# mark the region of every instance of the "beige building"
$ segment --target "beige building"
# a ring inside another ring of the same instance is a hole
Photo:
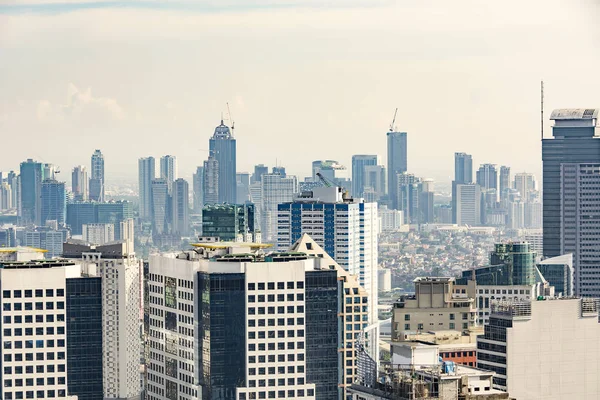
[[[392,340],[399,341],[408,340],[415,335],[430,332],[452,330],[459,331],[466,335],[477,330],[477,311],[474,298],[475,288],[475,282],[469,282],[468,285],[460,286],[455,284],[455,277],[424,277],[415,279],[415,296],[402,296],[400,300],[394,304],[392,319]]]

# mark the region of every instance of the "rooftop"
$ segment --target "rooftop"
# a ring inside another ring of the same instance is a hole
[[[572,120],[593,119],[597,119],[600,109],[587,109],[580,108],[576,109],[557,109],[552,112],[550,118],[552,120]]]

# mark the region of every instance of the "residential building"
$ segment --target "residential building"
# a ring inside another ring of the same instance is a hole
[[[204,182],[204,168],[200,166],[196,168],[196,171],[193,176],[193,212],[196,214],[200,214],[203,206],[204,196],[203,190]]]
[[[114,241],[115,239],[114,224],[83,224],[82,238],[85,242],[96,245],[103,245]]]
[[[371,166],[377,166],[379,163],[379,157],[376,155],[352,155],[352,193],[353,197],[363,197],[363,193],[366,186],[371,186],[365,184],[366,177],[367,173],[364,167]],[[385,186],[384,191],[385,193]]]
[[[74,168],[72,172],[72,187],[73,199],[76,201],[86,201],[89,199],[88,178],[86,167],[82,165],[79,165]]]
[[[65,183],[56,181],[56,180],[47,179],[42,182],[41,191],[41,225],[45,225],[47,221],[55,221],[60,225],[64,225],[66,220],[66,194]]]
[[[218,163],[217,165],[218,173],[218,194],[217,199],[214,203],[235,203],[237,198],[236,193],[237,184],[236,181],[236,141],[230,128],[224,124],[222,119],[221,124],[215,128],[214,133],[209,142],[210,153]],[[211,203],[206,200],[205,203]],[[205,190],[208,188],[205,185]],[[205,171],[207,170],[205,164]]]
[[[592,399],[600,397],[600,386],[596,378],[599,373],[600,345],[594,338],[600,337],[600,329],[597,300],[590,298],[561,298],[543,297],[539,300],[523,301],[500,301],[493,303],[489,324],[485,326],[485,334],[477,339],[478,351],[477,355],[479,368],[496,372],[494,379],[494,388],[507,391],[518,400],[562,400],[566,398],[581,399]]]
[[[278,174],[263,174],[261,181],[261,215],[262,219],[261,224],[261,229],[263,241],[270,243],[277,243],[278,219],[278,204],[291,202],[298,191],[298,184],[296,176],[283,177]],[[287,246],[294,242],[290,241]]]
[[[255,205],[251,203],[247,203],[242,205],[232,204],[222,204],[206,205],[202,211],[202,236],[207,237],[215,237],[223,241],[251,242],[260,243],[260,234],[255,223]]]
[[[358,277],[361,284],[369,294],[370,312],[370,323],[375,323],[377,319],[377,279],[378,253],[377,248],[378,220],[376,203],[366,203],[361,199],[349,198],[341,187],[319,187],[310,192],[305,192],[295,197],[293,201],[283,202],[278,205],[277,228],[277,246],[279,250],[287,249],[304,234],[308,234],[343,268],[350,273]]]
[[[563,236],[567,231],[572,230],[574,221],[564,221],[561,212],[561,203],[562,199],[561,188],[566,182],[567,176],[560,177],[564,174],[562,164],[600,164],[600,138],[596,128],[599,109],[559,109],[553,111],[550,118],[554,123],[552,130],[552,138],[542,139],[543,179],[543,219],[544,237],[543,241],[545,257],[552,257],[564,254],[562,243],[564,242]],[[576,259],[574,265],[576,273],[579,266]],[[571,175],[571,179],[576,178],[577,174]]]
[[[152,181],[156,178],[155,161],[154,157],[148,157],[146,158],[140,158],[138,162],[139,170],[139,196],[140,200],[139,205],[139,214],[141,219],[146,220],[151,220],[153,216],[152,201]]]
[[[96,149],[91,158],[91,175],[89,183],[89,196],[90,200],[97,201],[101,202],[105,200],[105,185],[104,162],[104,157],[100,150]]]
[[[413,340],[412,336],[432,331],[459,331],[468,336],[477,329],[477,310],[474,297],[474,283],[460,286],[459,293],[455,290],[456,280],[452,277],[421,277],[415,279],[415,295],[403,295],[394,305],[392,317],[392,340],[397,341]]]
[[[454,186],[456,195],[455,200],[456,209],[455,213],[456,219],[456,224],[461,225],[479,226],[481,223],[481,214],[480,210],[481,204],[481,194],[479,185],[470,183],[472,184],[455,184]]]
[[[399,230],[403,224],[403,211],[388,209],[387,205],[382,205],[378,207],[379,223],[381,232],[394,232]]]
[[[184,236],[188,236],[190,228],[189,209],[189,185],[184,179],[180,178],[174,181],[172,188],[172,213],[171,211],[172,219],[172,225],[171,230],[173,234]]]
[[[529,243],[532,251],[535,251],[539,258],[542,256],[543,250],[543,232],[541,228],[539,229],[527,229],[522,231],[523,235],[524,241]]]
[[[220,188],[219,179],[220,179],[219,172],[219,161],[211,154],[208,159],[209,160],[204,161],[203,168],[204,175],[203,180],[203,204],[214,204],[219,203],[219,192]]]
[[[398,173],[403,173],[407,171],[407,132],[399,132],[389,131],[387,134],[387,152],[388,196],[390,200],[390,209],[399,209],[398,200],[397,185],[392,184],[397,181],[396,177]]]
[[[174,183],[177,178],[177,161],[175,156],[167,155],[160,158],[160,178],[166,181],[169,189],[169,193],[171,193],[173,183]]]

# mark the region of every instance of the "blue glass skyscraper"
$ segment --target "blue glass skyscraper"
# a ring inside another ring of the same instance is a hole
[[[218,161],[218,203],[226,203],[235,204],[237,200],[236,157],[236,141],[229,127],[223,124],[223,120],[221,120],[221,124],[215,128],[214,134],[209,143],[210,154]]]
[[[21,190],[20,209],[20,224],[24,225],[31,224],[41,225],[41,186],[44,176],[44,165],[29,159],[25,162],[22,162],[20,166],[20,184]]]
[[[64,225],[66,218],[66,194],[65,183],[50,179],[42,181],[41,190],[41,225],[45,225],[46,221],[52,220],[56,221],[60,225]]]
[[[378,155],[352,155],[352,195],[355,197],[362,197],[364,189],[365,183],[365,166],[373,166],[378,165]]]
[[[387,161],[388,165],[388,195],[391,208],[398,209],[399,205],[397,203],[398,195],[397,174],[407,171],[407,132],[399,132],[389,131],[387,134],[387,145],[388,157]]]

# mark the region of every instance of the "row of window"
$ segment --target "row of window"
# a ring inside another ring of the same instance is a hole
[[[59,364],[55,365],[51,364],[52,365],[35,365],[35,373],[46,373],[65,372],[66,368],[65,364]],[[21,366],[15,366],[14,368],[9,366],[3,368],[4,375],[11,375],[14,369],[15,375],[21,375],[24,371],[26,374],[30,374],[34,373],[34,366],[30,365],[25,367]]]
[[[50,352],[47,353],[39,352],[35,354],[35,361],[53,360],[57,359],[58,360],[65,360],[65,352],[56,352],[58,353]],[[34,353],[25,353],[25,359],[22,354],[14,354],[14,362],[22,362],[23,360],[28,361],[34,361]],[[4,362],[13,362],[13,354],[4,354]]]
[[[269,314],[276,314],[276,307],[272,306],[270,307],[248,307],[248,315],[254,315],[257,313],[260,315],[264,315],[266,311]],[[300,305],[301,306],[287,306],[287,310],[285,306],[277,306],[277,314],[281,314],[287,313],[291,314],[298,313],[304,313],[304,306]]]
[[[275,302],[277,297],[277,302],[289,301],[293,301],[295,300],[300,301],[304,301],[304,294],[302,293],[295,294],[291,293],[286,294],[288,295],[282,294],[276,294],[278,295],[271,294],[266,296],[262,295],[254,296],[256,295],[248,295],[248,302],[250,303],[261,302],[265,302],[265,298],[269,302]]]
[[[272,387],[277,386],[284,386],[304,385],[305,381],[304,377],[295,378],[287,378],[269,379],[268,382],[268,387]],[[267,380],[263,379],[258,380],[253,380],[251,379],[248,386],[252,388],[253,387],[261,387],[267,387]],[[255,369],[251,368],[248,375],[256,375]],[[258,375],[265,375],[263,370],[263,373]],[[264,368],[259,368],[259,370],[262,369],[264,370]]]
[[[272,330],[266,332],[261,330],[257,332],[253,331],[248,331],[248,339],[255,339],[275,338],[276,336],[276,331]],[[281,338],[285,338],[285,333],[282,329],[277,332],[277,337]],[[278,326],[285,326],[285,319],[279,317],[278,322]],[[294,318],[287,318],[288,326],[294,326]],[[304,319],[302,318],[298,318],[298,325],[303,325]]]
[[[60,390],[49,390],[45,391],[43,390],[22,392],[22,391],[12,393],[10,392],[4,392],[4,400],[22,399],[47,398],[52,399],[57,397],[61,398],[66,397],[66,390],[62,389]]]
[[[17,328],[11,329],[6,327],[3,331],[3,337],[18,336],[23,336],[23,332],[25,332],[25,336],[34,336],[34,328]],[[44,335],[44,327],[39,327],[35,329],[35,335]],[[46,315],[46,322],[54,322],[54,315]],[[62,315],[57,315],[56,321],[64,322],[64,314],[60,314]],[[64,327],[57,327],[57,334],[64,334]],[[48,328],[45,329],[48,330]]]
[[[262,351],[263,350],[267,349],[270,351],[274,351],[277,346],[277,350],[286,350],[286,343],[280,341],[275,347],[275,343],[268,343],[265,348],[265,344],[258,344],[258,349]],[[291,342],[287,342],[287,350],[292,350],[297,349],[304,350],[304,342],[297,342],[299,343]],[[268,362],[275,362],[275,355],[268,355]],[[265,362],[265,356],[259,356],[259,362]],[[251,363],[255,362],[255,356],[251,356],[249,362]]]
[[[304,289],[304,281],[299,281],[295,282],[289,281],[291,282],[268,282],[266,286],[267,290],[275,290],[276,284],[278,290],[291,289]],[[254,284],[256,283],[248,283],[248,290],[265,290],[265,283],[260,283]]]
[[[22,379],[20,378],[12,380],[13,379],[4,379],[4,387],[6,388],[14,386],[17,387],[22,387],[25,382],[25,386],[34,386],[34,381],[36,386],[53,385],[66,385],[66,379],[63,375],[63,377],[56,377],[58,378],[53,377],[43,378],[44,377],[33,379],[35,378],[30,378]]]
[[[57,347],[65,347],[65,340],[63,339],[53,340],[49,339],[45,341],[41,339],[37,340],[28,340],[24,341],[25,348],[34,348],[34,344],[36,348],[42,348],[46,347],[50,348]],[[13,349],[13,342],[9,341],[4,341],[3,346],[4,349]],[[23,341],[15,342],[15,348],[22,348]],[[20,347],[17,347],[16,343],[18,343]]]
[[[21,297],[29,298],[33,297],[35,293],[35,297],[44,297],[44,289],[37,289],[35,290],[12,290],[12,298],[23,298]],[[64,289],[56,289],[56,291],[53,289],[45,289],[45,297],[54,297],[55,292],[57,297],[64,297]],[[11,290],[3,290],[3,298],[11,298]]]
[[[22,311],[23,309],[27,311],[36,310],[55,310],[54,302],[46,302],[46,306],[44,309],[44,302],[38,302],[34,303],[30,302],[22,303],[18,303],[3,303],[3,311],[12,311],[14,308],[14,311]],[[61,309],[61,310],[65,308],[65,302],[56,302],[56,309]]]
[[[305,397],[305,390],[301,389],[296,390],[284,390],[264,392],[257,392],[259,393],[252,392],[247,394],[245,393],[240,393],[238,397],[239,400],[255,399],[278,398],[287,398],[294,399],[298,397]],[[306,389],[306,396],[310,397],[314,397],[314,389]]]

